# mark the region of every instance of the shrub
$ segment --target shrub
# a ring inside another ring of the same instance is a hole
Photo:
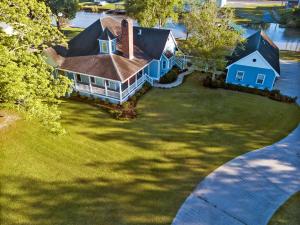
[[[167,74],[160,78],[159,83],[164,84],[172,83],[172,82],[176,81],[177,77],[180,72],[180,70],[176,67],[175,67],[171,70],[167,73]]]
[[[289,103],[295,103],[297,99],[297,97],[291,97],[280,94],[280,90],[274,90],[270,91],[267,89],[262,90],[257,88],[252,88],[245,86],[230,84],[225,83],[225,79],[223,77],[219,76],[216,80],[212,80],[212,76],[206,76],[202,81],[203,86],[210,88],[216,89],[217,88],[222,88],[231,90],[236,91],[244,92],[258,95],[268,97],[273,100]]]

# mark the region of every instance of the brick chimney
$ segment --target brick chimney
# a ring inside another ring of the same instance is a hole
[[[131,19],[123,19],[121,23],[122,34],[121,35],[122,50],[124,57],[126,57],[131,60],[132,59],[134,58],[133,39],[133,24]]]

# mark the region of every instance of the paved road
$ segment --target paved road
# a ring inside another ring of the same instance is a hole
[[[234,159],[223,165],[213,172],[203,180],[186,200],[178,212],[172,224],[173,225],[266,225],[276,210],[293,194],[300,191],[300,124],[289,136],[279,142],[267,147],[245,154]],[[275,86],[286,94],[300,96],[300,63],[282,61],[281,66],[282,76]]]
[[[280,67],[281,65],[281,76],[277,82],[276,83],[274,88],[276,89],[280,89],[282,93],[291,96],[298,96],[297,102],[300,106],[300,62],[291,61],[287,61],[281,60]]]
[[[203,180],[194,191],[186,200],[182,206],[173,222],[173,225],[263,225],[267,224],[269,220],[280,205],[284,203],[291,195],[300,190],[300,126],[286,138],[275,144],[259,150],[254,151],[236,158],[217,169]]]

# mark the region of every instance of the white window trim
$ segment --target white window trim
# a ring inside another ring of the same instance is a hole
[[[167,61],[165,60],[163,60],[162,65],[162,69],[164,70],[168,68],[167,65]],[[164,65],[165,62],[165,67]]]
[[[243,81],[245,72],[243,71],[237,71],[235,76],[235,80],[239,81]],[[242,78],[241,79],[237,79],[237,77],[238,73],[242,73]]]
[[[258,74],[256,80],[256,84],[263,85],[265,81],[266,75],[265,74]],[[263,76],[263,80],[262,83],[258,83],[258,77],[261,75]]]

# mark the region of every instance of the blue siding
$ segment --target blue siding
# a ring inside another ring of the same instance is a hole
[[[158,72],[159,66],[159,61],[153,60],[150,64],[149,69],[150,67],[150,77],[154,79],[159,79],[159,72],[158,74],[159,70]]]
[[[172,67],[169,62],[168,58],[163,55],[161,58],[160,63],[160,67],[161,69],[160,73],[160,77],[164,76],[166,73],[170,71]],[[165,67],[164,69],[164,65],[165,63]]]
[[[276,74],[275,73],[272,69],[268,69],[253,67],[241,65],[232,65],[228,70],[227,76],[226,79],[226,83],[229,83],[239,85],[247,86],[255,88],[263,89],[268,88],[266,89],[272,90],[275,78],[276,78]],[[258,74],[263,74],[265,75],[265,79],[263,84],[257,84],[256,82]],[[236,78],[237,71],[244,71],[244,76],[242,81],[238,81]]]

